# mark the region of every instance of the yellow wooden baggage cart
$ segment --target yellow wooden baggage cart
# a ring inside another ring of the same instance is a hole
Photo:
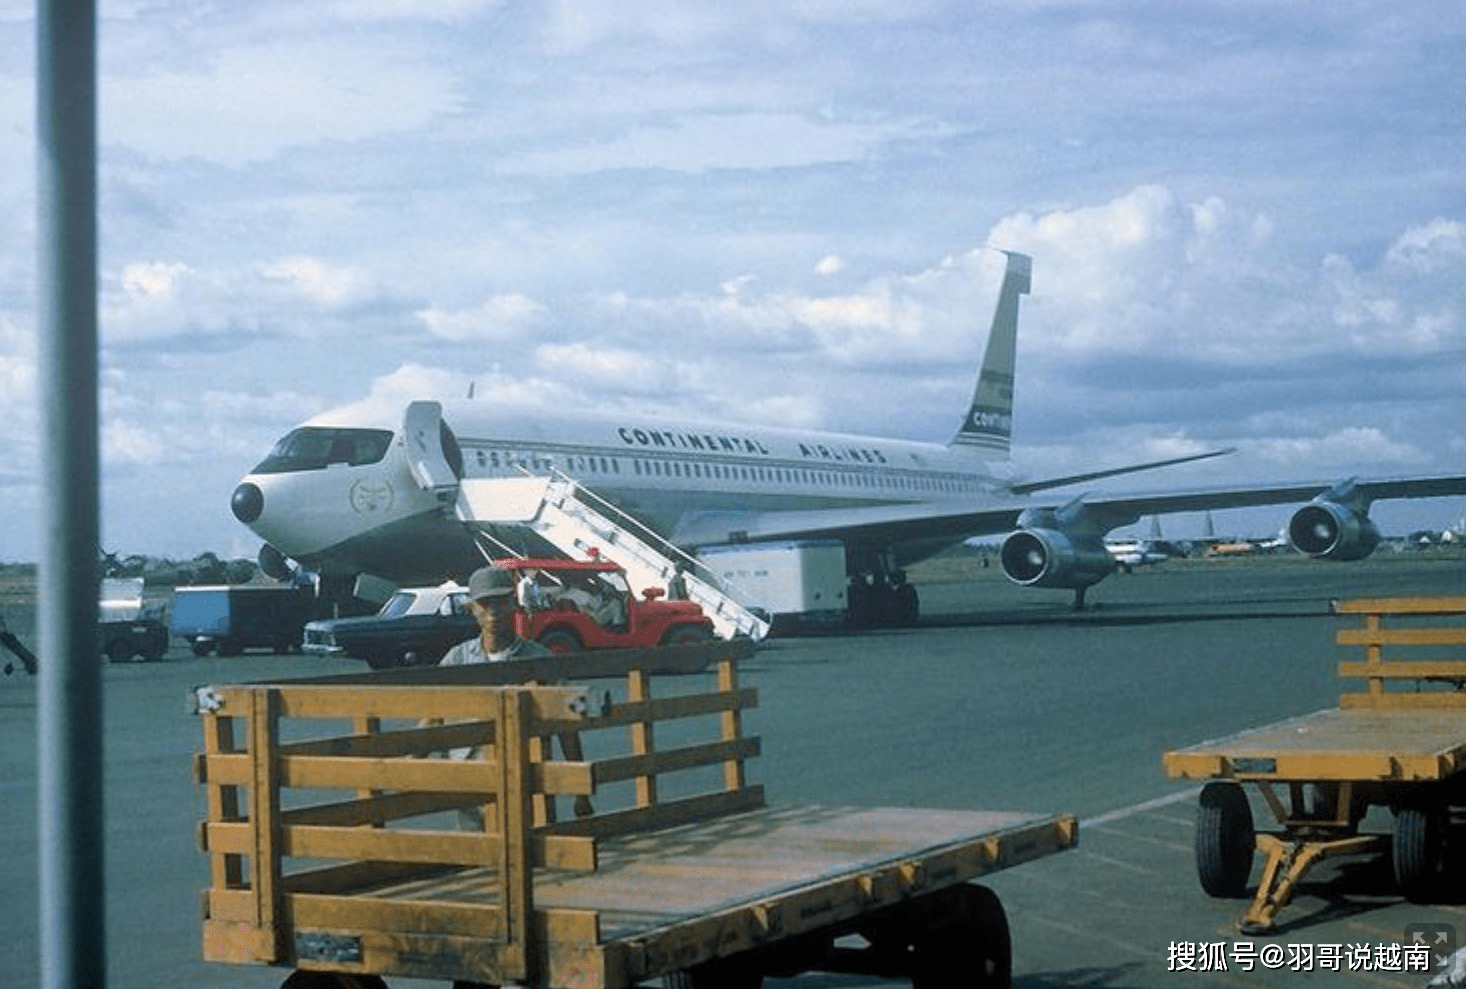
[[[907,976],[923,986],[962,970],[974,986],[1008,986],[1011,966],[1007,921],[994,893],[970,880],[1071,847],[1078,841],[1074,817],[977,811],[766,806],[762,788],[747,781],[746,767],[761,746],[742,726],[757,693],[738,684],[737,662],[751,651],[745,644],[717,644],[506,663],[198,689],[206,741],[195,768],[208,800],[200,835],[213,875],[204,899],[203,950],[206,960],[288,968],[287,989],[384,986],[384,975],[449,980],[460,986],[517,984],[582,989],[609,989],[663,976],[679,987],[756,986],[764,975],[820,970]]]
[[[1164,766],[1172,777],[1209,780],[1200,793],[1195,839],[1196,869],[1203,889],[1213,897],[1245,896],[1256,850],[1264,855],[1264,867],[1253,901],[1239,923],[1244,934],[1270,933],[1305,873],[1322,860],[1339,855],[1390,852],[1398,888],[1410,901],[1429,902],[1438,894],[1453,809],[1466,803],[1466,653],[1466,596],[1359,599],[1334,603],[1336,613],[1362,617],[1362,625],[1339,630],[1338,644],[1365,648],[1364,660],[1340,662],[1340,677],[1364,681],[1364,688],[1342,692],[1340,706],[1165,753]],[[1254,785],[1277,823],[1276,830],[1256,832],[1243,783]],[[1370,807],[1388,807],[1394,814],[1390,832],[1360,830]]]

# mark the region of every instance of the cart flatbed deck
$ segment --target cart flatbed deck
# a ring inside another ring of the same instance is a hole
[[[1413,900],[1429,900],[1437,891],[1450,808],[1466,801],[1466,656],[1466,597],[1419,597],[1364,599],[1334,603],[1338,614],[1363,616],[1363,625],[1338,631],[1340,645],[1365,647],[1365,661],[1340,662],[1339,673],[1345,680],[1364,679],[1365,689],[1342,692],[1338,707],[1261,726],[1165,753],[1164,768],[1173,777],[1212,780],[1202,790],[1196,833],[1197,868],[1203,889],[1215,896],[1240,896],[1246,887],[1255,850],[1265,853],[1265,867],[1253,901],[1240,923],[1246,933],[1268,933],[1303,875],[1318,861],[1336,855],[1390,851],[1400,891]],[[1242,783],[1255,785],[1280,827],[1274,832],[1255,832]],[[1397,817],[1393,834],[1364,833],[1358,829],[1370,806],[1388,806]],[[1394,658],[1401,648],[1416,650],[1407,662]]]
[[[816,969],[924,976],[961,964],[974,967],[976,985],[1008,985],[1007,926],[995,897],[969,880],[1072,847],[1078,824],[1071,816],[952,810],[764,806],[762,789],[746,781],[743,764],[760,748],[740,722],[757,695],[736,683],[735,657],[719,656],[712,692],[685,673],[726,646],[637,651],[619,670],[607,654],[551,661],[557,675],[624,676],[624,700],[576,686],[507,686],[505,679],[548,680],[548,668],[464,667],[339,680],[201,690],[207,747],[197,764],[210,804],[201,835],[215,878],[205,898],[204,953],[209,960],[296,968],[291,987],[310,986],[313,972],[379,987],[381,975],[601,989],[676,973],[696,984],[726,983],[730,969],[744,976]],[[320,736],[322,720],[350,719],[349,732]],[[652,673],[675,673],[665,693],[652,697]],[[870,945],[856,952],[835,942],[853,933]],[[682,773],[711,774],[714,785],[679,780]],[[285,727],[298,720],[310,735],[299,739]],[[597,736],[609,729],[632,750]],[[716,727],[710,736],[696,730],[707,719]],[[458,758],[424,758],[456,749]]]
[[[1333,708],[1251,729],[1217,740],[1204,742],[1167,753],[1165,763],[1172,774],[1192,778],[1270,779],[1321,781],[1384,780],[1443,780],[1456,774],[1466,762],[1466,713],[1447,710]]]

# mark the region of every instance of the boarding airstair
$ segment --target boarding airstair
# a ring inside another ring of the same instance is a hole
[[[529,476],[521,478],[462,478],[458,483],[456,513],[460,519],[471,526],[523,525],[571,558],[584,560],[596,554],[623,567],[633,588],[667,587],[681,563],[688,599],[700,605],[719,635],[727,640],[739,636],[760,640],[768,634],[769,623],[739,603],[735,590],[726,586],[701,564],[566,475],[557,472],[551,477]]]

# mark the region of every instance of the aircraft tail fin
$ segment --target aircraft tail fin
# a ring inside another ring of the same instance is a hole
[[[1020,296],[1030,292],[1032,260],[1028,255],[1005,251],[1007,263],[980,371],[970,407],[950,445],[1006,457],[1010,451],[1016,355],[1016,339]]]

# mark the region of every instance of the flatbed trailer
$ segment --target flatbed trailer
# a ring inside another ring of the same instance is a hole
[[[753,646],[737,641],[474,666],[422,668],[285,683],[202,687],[195,692],[206,742],[194,769],[206,792],[207,815],[199,831],[213,877],[204,898],[203,955],[209,961],[290,968],[286,989],[384,986],[383,976],[441,979],[460,984],[612,989],[664,976],[680,987],[756,987],[764,976],[813,971],[866,972],[931,985],[959,970],[975,986],[1009,986],[1012,955],[1005,915],[994,893],[970,880],[1069,848],[1079,837],[1073,816],[976,811],[766,806],[762,787],[748,782],[746,768],[761,746],[742,726],[757,692],[738,683],[737,663]]]
[[[1269,934],[1303,876],[1321,860],[1341,855],[1390,852],[1398,890],[1413,902],[1429,902],[1439,894],[1453,809],[1466,805],[1466,620],[1466,596],[1359,599],[1334,603],[1335,613],[1362,617],[1362,626],[1339,629],[1338,644],[1365,648],[1364,660],[1340,662],[1340,677],[1365,681],[1364,689],[1342,692],[1339,706],[1166,753],[1164,767],[1171,777],[1211,780],[1200,791],[1195,842],[1198,877],[1205,892],[1218,897],[1245,896],[1255,851],[1263,853],[1265,865],[1254,898],[1238,924],[1245,934]],[[1256,786],[1278,829],[1256,833],[1243,783]],[[1389,808],[1395,816],[1391,832],[1360,830],[1368,810],[1375,806]],[[1409,659],[1398,659],[1400,649],[1410,649]]]

